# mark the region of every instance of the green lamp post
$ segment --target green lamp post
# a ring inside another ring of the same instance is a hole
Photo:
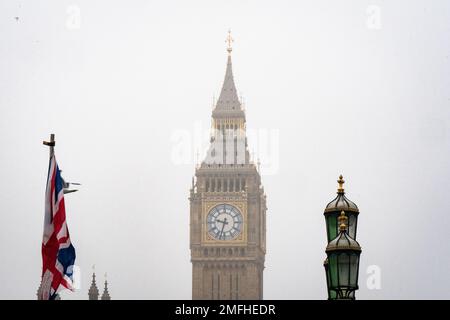
[[[358,275],[361,250],[359,243],[350,236],[348,230],[348,219],[343,210],[338,218],[339,226],[339,234],[332,240],[328,243],[326,250],[327,258],[324,263],[326,274],[329,299],[334,300],[355,300],[355,292],[358,288]]]

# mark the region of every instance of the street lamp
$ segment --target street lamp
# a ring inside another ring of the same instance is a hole
[[[351,237],[348,232],[348,218],[343,210],[338,218],[339,226],[339,234],[332,240],[328,243],[326,250],[327,258],[324,263],[326,274],[329,299],[334,300],[355,300],[355,292],[358,288],[358,276],[361,248],[358,242]]]
[[[359,212],[357,205],[348,199],[345,195],[343,185],[345,182],[342,175],[340,175],[337,181],[339,185],[336,198],[329,203],[327,205],[325,209],[324,214],[326,222],[327,234],[327,241],[329,242],[332,240],[338,235],[339,231],[338,217],[339,217],[341,211],[345,211],[349,219],[348,224],[348,233],[352,239],[356,239],[357,223]]]

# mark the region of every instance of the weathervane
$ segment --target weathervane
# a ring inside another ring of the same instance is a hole
[[[230,55],[232,51],[232,44],[234,41],[234,40],[231,36],[231,30],[229,30],[228,33],[228,35],[225,42],[227,43],[227,50]]]

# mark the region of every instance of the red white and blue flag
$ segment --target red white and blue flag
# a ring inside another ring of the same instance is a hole
[[[40,299],[45,300],[54,299],[59,291],[64,288],[73,290],[73,269],[75,261],[75,249],[71,243],[66,220],[64,197],[64,186],[54,154],[50,157],[45,199],[45,211],[44,226],[42,248],[43,268],[42,270],[41,295]]]

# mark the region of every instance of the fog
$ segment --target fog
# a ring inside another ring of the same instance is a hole
[[[86,299],[94,263],[100,292],[106,271],[111,299],[191,299],[191,268],[189,246],[189,190],[197,161],[205,156],[213,99],[219,95],[225,73],[227,55],[225,40],[229,28],[234,38],[232,57],[235,83],[245,102],[248,131],[267,134],[270,139],[249,135],[249,149],[261,162],[262,179],[267,196],[267,248],[264,288],[264,299],[327,299],[323,262],[327,243],[323,209],[335,197],[339,173],[344,175],[346,195],[359,206],[358,240],[362,247],[358,299],[449,299],[450,204],[448,199],[450,147],[450,1],[47,1],[4,1],[0,1],[0,215],[0,299],[35,299],[41,273],[41,249],[48,150],[41,142],[55,132],[57,160],[66,180],[82,183],[78,192],[65,195],[68,224],[81,274],[81,287],[74,292],[63,291],[61,299]],[[175,136],[182,131],[188,138],[184,158],[174,158]],[[367,286],[371,265],[379,271],[380,288]]]

